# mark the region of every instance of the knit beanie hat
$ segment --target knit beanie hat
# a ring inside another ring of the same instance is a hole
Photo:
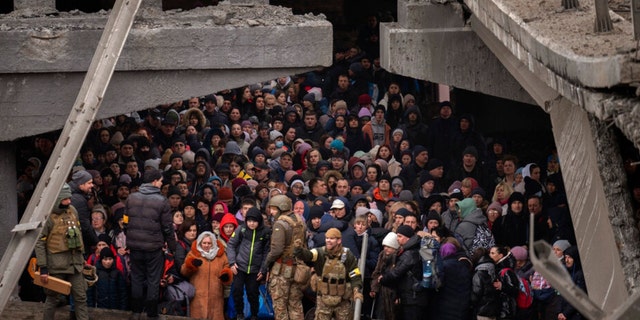
[[[472,190],[472,196],[475,195],[480,195],[483,199],[486,198],[486,194],[484,190],[480,187],[477,187]]]
[[[232,186],[232,190],[235,191],[242,185],[246,185],[247,183],[245,179],[241,178],[236,178],[231,181]]]
[[[399,215],[403,217],[406,217],[412,213],[407,209],[405,208],[401,208],[396,211],[395,215]]]
[[[103,233],[103,234],[98,235],[98,242],[105,242],[109,247],[111,244],[111,237],[110,237],[106,234]]]
[[[477,159],[478,157],[478,153],[477,149],[473,146],[468,146],[464,149],[463,154],[464,155],[465,155],[469,154],[473,156]]]
[[[106,248],[101,249],[100,254],[100,259],[109,258],[114,258],[114,254],[113,253],[109,247],[104,247]]]
[[[415,233],[413,229],[409,226],[405,225],[401,225],[403,226],[398,227],[396,231],[397,234],[400,234],[409,238],[415,235]]]
[[[72,175],[72,181],[77,185],[81,185],[93,179],[93,178],[90,173],[89,173],[85,170],[79,170]]]
[[[385,246],[390,247],[394,249],[398,249],[400,245],[399,244],[397,240],[397,234],[393,232],[389,232],[385,237],[382,242],[382,245]]]
[[[310,208],[309,216],[309,220],[311,220],[315,218],[322,218],[323,214],[324,216],[324,211],[322,207],[320,206],[315,205]]]
[[[369,109],[365,107],[366,108],[361,108],[359,112],[358,111],[358,116],[359,118],[366,117],[371,117],[371,113]]]
[[[568,249],[571,245],[569,241],[565,240],[556,240],[558,241],[554,242],[553,247],[557,247],[561,249],[563,252]]]
[[[233,192],[231,188],[227,187],[223,187],[218,190],[218,200],[223,201],[225,200],[229,200],[233,198]]]
[[[427,162],[426,169],[428,171],[430,171],[439,167],[443,167],[444,165],[442,161],[438,159],[434,158],[432,158]]]
[[[426,182],[430,181],[434,181],[434,179],[428,172],[424,171],[420,174],[420,186],[424,185]]]
[[[342,152],[344,148],[344,145],[343,141],[339,139],[336,139],[332,141],[330,145],[330,148],[335,148],[338,152]]]
[[[426,218],[425,223],[426,224],[428,224],[429,221],[434,220],[438,221],[440,226],[441,224],[442,226],[442,220],[441,216],[438,212],[434,210],[430,210]]]
[[[378,223],[381,224],[383,223],[382,212],[380,210],[376,209],[369,209],[369,212],[375,216]]]
[[[364,207],[358,207],[355,212],[355,215],[356,217],[361,216],[366,216],[368,214],[369,210],[368,208]]]
[[[170,186],[167,192],[167,198],[171,197],[172,195],[176,195],[181,196],[180,193],[179,189],[175,186]]]
[[[325,232],[325,238],[341,238],[341,232],[336,228],[331,228]]]
[[[524,247],[520,246],[516,246],[512,248],[511,249],[510,251],[515,258],[516,260],[520,260],[523,261],[528,259],[528,255],[527,251]]]
[[[413,150],[413,157],[415,158],[422,152],[427,150],[424,146],[420,145],[416,145]]]
[[[402,190],[398,196],[398,200],[401,201],[409,201],[413,200],[413,195],[410,190]]]
[[[499,201],[494,201],[488,206],[487,211],[487,212],[493,209],[494,210],[496,210],[500,213],[502,213],[502,206]]]

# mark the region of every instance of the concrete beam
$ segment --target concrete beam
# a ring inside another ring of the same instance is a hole
[[[432,29],[408,29],[396,23],[381,24],[381,63],[383,67],[391,72],[486,94],[531,104],[536,104],[533,99],[509,73],[495,56],[469,27]]]
[[[548,105],[551,118],[554,136],[559,156],[562,162],[562,170],[571,212],[590,298],[606,312],[611,312],[627,299],[629,295],[618,249],[614,232],[609,217],[612,205],[608,200],[600,173],[597,156],[598,150],[595,143],[597,134],[593,132],[587,112],[567,99],[561,98]]]
[[[194,96],[201,96],[222,90],[276,78],[282,76],[300,73],[311,70],[307,68],[284,68],[282,69],[246,69],[161,71],[115,72],[100,108],[97,118],[102,119],[130,112],[151,108],[157,105],[181,100]],[[20,74],[0,75],[0,85],[3,89],[0,93],[0,120],[7,125],[0,127],[0,141],[9,141],[59,129],[63,127],[84,78],[84,73],[37,73],[35,74]]]
[[[55,9],[55,0],[13,0],[14,10],[24,10],[28,9],[33,10],[47,9],[52,10],[50,9]]]
[[[464,27],[465,23],[461,6],[457,3],[444,4],[442,3],[434,3],[430,0],[398,0],[398,14],[398,24],[408,29],[443,28],[457,28]]]
[[[506,47],[527,66],[536,61],[553,72],[549,74],[540,73],[542,79],[553,87],[556,76],[561,77],[580,87],[601,88],[608,88],[618,85],[640,81],[640,65],[635,59],[634,43],[632,34],[628,35],[632,47],[626,48],[626,44],[620,48],[615,48],[623,53],[616,52],[606,56],[595,56],[591,57],[577,54],[563,43],[562,37],[571,37],[573,30],[581,27],[565,28],[558,27],[556,35],[544,34],[537,30],[534,23],[529,23],[525,21],[514,12],[509,11],[503,0],[482,1],[478,0],[465,1],[476,17],[503,42]],[[621,18],[617,22],[616,29],[620,37],[626,36],[630,23]],[[584,6],[578,14],[595,16],[593,6]],[[571,19],[571,16],[558,16],[557,19]],[[573,44],[575,46],[586,45],[598,45],[593,43]],[[603,40],[593,36],[592,42]],[[534,71],[534,65],[529,67]],[[630,53],[624,54],[625,50]]]
[[[255,4],[251,6],[225,5],[199,8],[188,11],[159,11],[152,6],[141,10],[121,55],[113,79],[102,103],[98,118],[105,118],[191,97],[307,71],[332,64],[333,33],[331,24],[321,16],[306,15],[297,17],[287,8]],[[61,12],[59,17],[24,18],[8,16],[0,19],[3,28],[0,32],[0,54],[4,57],[0,68],[0,120],[10,125],[0,128],[0,141],[8,141],[62,128],[79,89],[107,19],[105,12],[75,16]]]

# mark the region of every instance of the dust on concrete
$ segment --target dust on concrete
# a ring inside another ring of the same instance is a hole
[[[158,8],[140,7],[134,23],[134,28],[202,28],[215,26],[234,27],[283,26],[310,25],[315,23],[326,24],[326,17],[322,14],[316,15],[312,14],[294,15],[291,8],[267,5],[246,5],[220,4],[219,5],[196,8],[192,10],[183,10],[179,9],[163,11]],[[28,8],[30,9],[16,10],[7,14],[0,15],[0,31],[19,30],[36,30],[40,28],[59,30],[102,30],[111,11],[101,11],[94,13],[86,13],[75,10],[68,12],[59,12],[55,10],[43,8]]]
[[[595,13],[594,0],[580,0],[580,8],[576,10],[563,10],[559,0],[495,0],[495,2],[508,9],[522,20],[529,32],[546,45],[561,53],[577,55],[587,57],[610,57],[620,54],[626,54],[636,52],[638,43],[633,39],[633,27],[629,18],[624,18],[630,16],[630,0],[609,0],[609,6],[613,25],[613,31],[605,33],[598,33],[594,32],[595,20]]]

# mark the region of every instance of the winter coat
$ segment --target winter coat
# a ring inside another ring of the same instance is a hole
[[[467,319],[470,308],[470,303],[472,271],[472,264],[468,258],[462,252],[458,252],[449,256],[443,258],[443,271],[442,286],[436,293],[436,300],[435,304],[437,311],[434,319],[449,319],[453,320],[462,319]]]
[[[416,291],[415,288],[422,276],[422,263],[419,256],[420,238],[414,235],[399,249],[395,267],[385,273],[380,281],[381,285],[395,289],[399,296],[402,305],[424,305],[427,301],[428,290],[424,290]]]
[[[516,215],[509,207],[507,215],[498,218],[493,225],[492,232],[494,235],[496,244],[511,247],[527,245],[528,241],[528,223],[529,217],[524,210],[519,214]]]
[[[462,238],[464,242],[463,247],[467,249],[472,249],[473,241],[475,237],[477,227],[481,225],[486,224],[487,219],[480,208],[475,208],[460,222],[458,224],[455,230]]]
[[[263,218],[260,216],[254,218],[258,220],[259,224],[257,228],[253,230],[249,229],[246,225],[242,225],[236,229],[228,243],[227,250],[229,265],[237,265],[238,271],[249,274],[257,274],[258,272],[267,273],[266,257],[269,250],[271,229],[263,225]],[[251,212],[249,212],[246,218],[250,217]]]
[[[428,138],[429,133],[428,126],[422,122],[422,116],[420,111],[417,106],[412,106],[405,110],[403,117],[404,121],[400,128],[403,129],[405,136],[408,138],[412,145],[420,145],[427,146],[429,141]],[[413,112],[418,115],[417,119],[415,123],[410,123],[409,118],[409,114]]]
[[[371,146],[378,145],[373,142],[377,140],[381,140],[385,141],[380,145],[389,145],[389,142],[391,134],[391,128],[383,119],[382,123],[378,124],[375,119],[373,119],[362,127],[362,131],[364,135],[364,138],[368,141]],[[379,131],[383,131],[383,137],[379,138],[374,135]],[[373,126],[374,127],[378,127],[378,129],[374,130]]]
[[[397,296],[395,289],[390,287],[381,286],[377,280],[379,276],[384,274],[394,268],[396,263],[397,254],[386,255],[384,251],[381,251],[378,257],[376,266],[372,274],[371,291],[376,293],[377,304],[381,304],[382,308],[375,307],[378,311],[378,318],[390,320],[388,319],[394,320],[396,315],[397,307],[395,303]]]
[[[320,141],[321,136],[326,133],[324,129],[320,124],[321,123],[316,123],[316,125],[312,128],[308,128],[304,125],[301,126],[296,128],[296,137],[304,140],[308,139],[312,141]]]
[[[215,240],[219,249],[214,259],[210,260],[204,258],[198,250],[199,241],[193,241],[191,249],[186,258],[184,263],[181,268],[181,274],[189,278],[190,283],[194,285],[195,289],[195,295],[190,304],[191,318],[197,318],[219,320],[224,320],[224,286],[230,285],[232,280],[232,275],[224,248],[224,243],[219,240]],[[198,267],[194,265],[194,260],[199,260],[203,263]],[[227,281],[223,281],[219,278],[224,274],[228,275]]]
[[[475,268],[475,272],[472,279],[472,286],[471,301],[476,315],[494,318],[498,316],[501,307],[500,298],[499,299],[500,292],[495,289],[493,283],[496,279],[497,275],[493,261],[488,256],[484,256],[479,259],[478,265]]]
[[[160,189],[148,183],[142,185],[138,192],[132,193],[127,199],[125,203],[125,212],[128,216],[128,222],[126,231],[127,239],[127,247],[133,250],[152,251],[157,250],[161,250],[166,242],[170,251],[175,253],[176,243],[172,213],[167,199],[160,193]]]
[[[365,231],[368,233],[367,250],[365,266],[365,278],[370,278],[372,273],[376,266],[378,258],[379,253],[381,249],[379,244],[376,239],[372,236],[370,228]],[[364,237],[363,235],[358,236],[357,233],[355,238],[356,246],[361,249]],[[360,259],[359,255],[357,258]]]
[[[91,223],[91,210],[88,203],[88,195],[78,188],[78,186],[75,182],[71,181],[68,184],[71,189],[72,193],[71,200],[71,204],[76,210],[79,219],[83,237],[83,241],[85,248],[89,249],[95,246],[98,242],[98,236],[93,230]]]
[[[128,299],[126,281],[122,273],[114,265],[108,269],[106,269],[99,260],[96,267],[97,270],[98,280],[93,286],[88,288],[87,293],[87,302],[89,307],[94,307],[107,309],[126,310]]]
[[[184,262],[189,251],[191,250],[192,242],[185,238],[179,240],[176,246],[176,250],[174,256],[174,261],[177,270],[180,270],[182,265]]]
[[[501,308],[497,319],[511,319],[515,317],[517,311],[516,298],[519,292],[519,281],[515,271],[515,259],[510,252],[496,263],[496,270],[497,276],[502,285],[500,292],[500,296]],[[506,270],[503,276],[500,275],[501,271],[506,268],[510,268],[512,270]]]

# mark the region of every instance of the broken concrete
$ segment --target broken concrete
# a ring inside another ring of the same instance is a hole
[[[185,11],[177,10],[162,12],[155,8],[143,8],[135,23],[116,68],[112,83],[104,98],[98,119],[152,107],[158,104],[181,100],[191,96],[204,95],[226,89],[306,71],[331,64],[333,43],[332,26],[320,15],[296,16],[287,8],[256,4],[251,6],[221,5]],[[65,120],[77,94],[107,18],[107,12],[90,14],[60,13],[59,17],[44,16],[24,18],[22,12],[0,16],[0,46],[4,61],[0,68],[0,109],[4,123],[12,124],[0,129],[0,140],[8,141],[62,128]]]

